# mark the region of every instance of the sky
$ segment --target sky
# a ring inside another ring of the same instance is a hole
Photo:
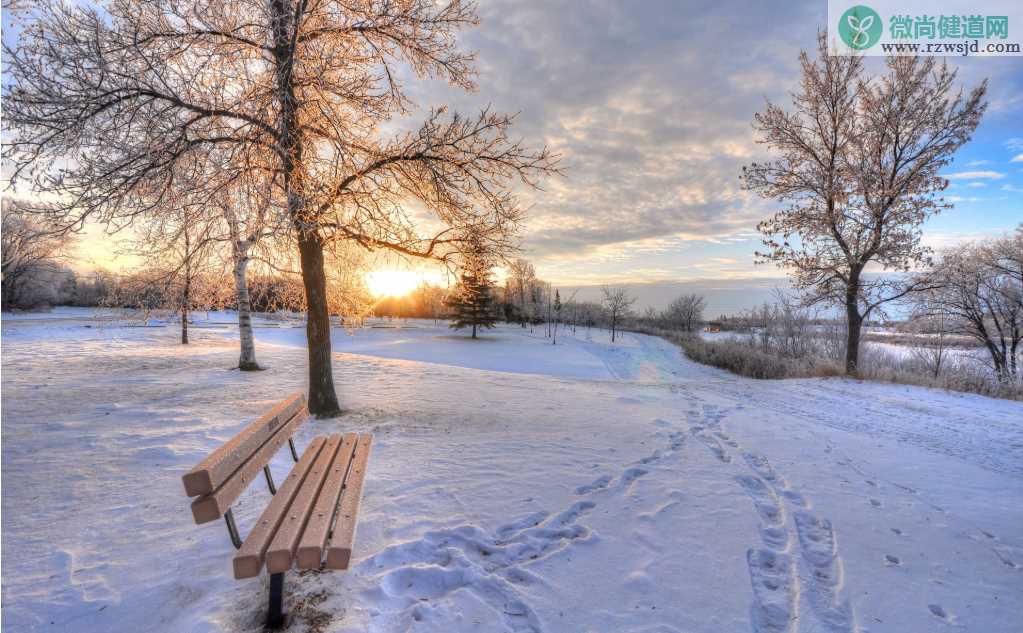
[[[497,111],[518,113],[513,134],[532,144],[546,144],[561,155],[566,176],[547,179],[543,191],[521,193],[531,212],[522,237],[523,256],[533,262],[540,276],[558,285],[644,284],[728,282],[728,288],[782,285],[782,272],[770,265],[754,265],[754,252],[760,245],[756,224],[772,212],[774,205],[740,189],[741,166],[768,156],[756,140],[750,123],[767,98],[784,104],[799,82],[798,55],[801,48],[813,49],[817,30],[826,25],[825,1],[752,3],[722,1],[681,3],[676,1],[488,0],[480,5],[480,26],[462,33],[463,46],[478,53],[478,91],[468,95],[439,82],[413,82],[408,90],[421,110],[409,116],[415,123],[429,107],[450,104],[454,110],[471,111],[490,104]],[[974,137],[945,172],[952,184],[945,196],[956,207],[928,221],[924,228],[924,242],[934,247],[1009,232],[1023,219],[1023,57],[948,58],[959,71],[960,82],[968,88],[989,77],[989,109]],[[81,247],[86,258],[99,265],[110,265],[110,243],[95,229]],[[880,70],[878,58],[867,58],[867,69]]]
[[[541,275],[559,283],[647,282],[780,276],[774,266],[754,266],[754,252],[760,244],[755,225],[772,211],[773,205],[741,190],[738,177],[743,165],[766,157],[764,146],[756,144],[751,120],[767,99],[784,103],[798,84],[798,50],[815,46],[816,33],[826,20],[826,2],[581,2],[573,0],[536,3],[487,1],[482,8],[481,27],[467,35],[466,42],[479,52],[481,74],[478,94],[460,100],[464,103],[490,102],[507,111],[519,112],[518,131],[528,140],[542,140],[563,154],[567,177],[548,181],[545,192],[530,197],[533,207],[523,246]],[[966,87],[990,78],[990,107],[972,142],[960,150],[947,172],[952,184],[946,196],[956,207],[926,224],[925,240],[935,247],[1010,230],[1023,218],[1023,57],[950,59]],[[867,67],[877,69],[881,60],[868,57]]]

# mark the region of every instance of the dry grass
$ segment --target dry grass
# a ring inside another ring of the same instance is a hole
[[[844,365],[833,341],[816,335],[793,343],[793,338],[775,339],[758,335],[735,339],[708,341],[698,335],[645,328],[640,332],[662,337],[679,346],[691,360],[755,379],[772,379],[843,376]],[[920,386],[1006,399],[1023,400],[1023,379],[1018,378],[1014,381],[999,381],[990,368],[971,359],[950,356],[937,368],[923,355],[900,355],[865,345],[861,351],[860,368],[857,378],[874,381]]]

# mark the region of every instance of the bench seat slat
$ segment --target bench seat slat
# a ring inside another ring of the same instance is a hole
[[[196,499],[191,506],[196,524],[203,524],[220,518],[237,498],[248,486],[275,454],[308,417],[308,410],[304,407],[287,422],[225,481],[212,493]]]
[[[295,416],[305,403],[305,395],[300,391],[292,394],[248,425],[240,432],[212,453],[182,478],[187,497],[197,496],[209,494],[222,484],[261,446],[281,429],[282,425]]]
[[[326,556],[326,567],[330,569],[347,569],[350,563],[356,528],[358,511],[360,506],[366,469],[372,443],[372,434],[361,434],[358,438],[355,453],[346,480]]]
[[[325,443],[325,437],[316,437],[310,444],[262,513],[241,547],[234,556],[233,567],[235,579],[240,579],[258,576],[263,565],[265,553],[283,518]]]
[[[301,569],[316,569],[320,567],[332,520],[338,505],[339,497],[342,491],[357,441],[357,433],[349,433],[344,435],[342,444],[329,468],[329,472],[301,537],[297,552],[297,566]]]
[[[266,566],[269,573],[278,573],[286,571],[291,568],[297,546],[316,499],[330,470],[330,466],[342,441],[341,435],[331,435],[302,485],[288,511],[281,523],[266,553]]]

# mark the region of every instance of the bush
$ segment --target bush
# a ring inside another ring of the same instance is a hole
[[[820,377],[842,375],[840,364],[824,359],[816,359],[812,357],[788,358],[740,340],[707,341],[696,337],[684,337],[675,341],[691,360],[724,369],[743,376],[759,379],[774,379],[804,377]]]
[[[697,334],[651,328],[636,328],[637,332],[661,337],[679,346],[690,360],[723,369],[742,376],[759,379],[826,377],[844,376],[844,350],[840,343],[842,326],[805,328],[784,319],[779,322],[766,321],[739,337],[712,341],[703,339]],[[948,355],[937,368],[926,354],[902,354],[868,345],[861,347],[859,379],[941,389],[1007,399],[1023,400],[1023,378],[1001,382],[991,367],[978,359],[956,355]]]

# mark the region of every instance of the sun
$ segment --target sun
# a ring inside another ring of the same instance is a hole
[[[406,295],[415,290],[424,279],[417,271],[407,270],[392,270],[378,270],[367,273],[365,279],[370,292],[377,297],[398,297]]]

